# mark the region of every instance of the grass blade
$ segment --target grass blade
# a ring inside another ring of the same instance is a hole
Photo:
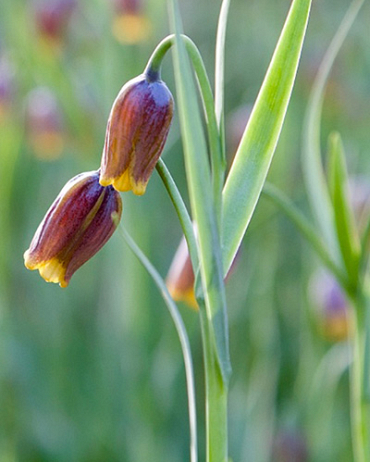
[[[216,118],[222,141],[224,140],[224,129],[223,125],[224,121],[224,80],[225,58],[225,45],[227,22],[230,0],[223,0],[221,7],[217,30],[216,46],[215,65],[215,110]]]
[[[175,34],[174,57],[174,69],[180,122],[184,151],[185,163],[192,214],[198,230],[199,255],[200,271],[208,321],[212,323],[212,339],[223,379],[227,381],[230,371],[225,293],[224,288],[219,234],[213,200],[211,177],[205,138],[202,127],[202,122],[198,105],[196,89],[187,54],[181,36],[181,20],[176,0],[171,0],[169,4],[171,25]]]
[[[355,291],[358,281],[358,277],[360,258],[360,241],[353,214],[349,204],[348,177],[342,142],[339,133],[332,133],[329,138],[328,155],[329,153],[329,167],[328,171],[329,179],[329,186],[334,213],[336,231],[341,252],[349,278],[351,289]]]
[[[332,256],[337,263],[341,263],[337,239],[335,235],[334,214],[328,191],[322,164],[320,145],[320,132],[323,97],[327,81],[335,59],[363,3],[363,0],[354,0],[349,8],[330,45],[323,59],[313,86],[307,109],[303,138],[302,155],[303,153],[303,169],[307,189],[311,206],[326,243]]]
[[[223,225],[222,234],[224,274],[227,273],[247,228],[258,200],[276,147],[287,109],[294,83],[300,57],[311,5],[311,0],[294,0],[277,45],[269,67],[250,118],[238,149],[223,192]]]

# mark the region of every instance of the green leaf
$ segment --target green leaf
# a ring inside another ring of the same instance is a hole
[[[343,145],[339,133],[334,132],[329,137],[328,147],[329,161],[328,171],[329,183],[329,187],[334,213],[336,231],[341,252],[352,288],[355,290],[357,285],[360,259],[360,240],[357,228],[356,229],[354,216],[349,204],[348,175],[345,160]]]
[[[222,234],[224,275],[227,273],[247,228],[255,208],[267,174],[278,140],[288,106],[296,75],[310,10],[311,0],[294,0],[254,107],[250,118],[238,149],[223,192],[223,225]]]
[[[354,0],[351,5],[341,23],[323,59],[313,86],[306,113],[303,135],[302,155],[303,171],[307,190],[312,209],[332,257],[337,263],[341,264],[337,239],[335,233],[334,214],[327,187],[321,158],[320,141],[320,132],[323,97],[327,81],[335,59],[363,3],[363,0]]]
[[[229,8],[230,4],[230,0],[223,0],[221,7],[217,30],[215,65],[215,111],[217,123],[221,134],[223,137],[224,103],[224,80],[225,58],[225,45],[227,21]]]
[[[187,54],[181,36],[181,19],[176,0],[169,1],[171,25],[175,34],[174,57],[174,67],[179,115],[184,151],[185,163],[190,200],[193,218],[197,225],[200,271],[208,321],[212,326],[211,335],[223,379],[226,382],[230,374],[226,305],[219,234],[213,200],[211,177],[206,142],[202,127],[202,121],[197,101],[197,93]]]

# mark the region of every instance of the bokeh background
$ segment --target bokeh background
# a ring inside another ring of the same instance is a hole
[[[166,0],[119,1],[101,0],[0,0],[0,462],[123,462],[162,461],[181,462],[189,460],[187,402],[183,361],[175,329],[156,287],[117,232],[100,252],[75,274],[67,290],[44,282],[38,274],[25,269],[22,257],[40,220],[66,181],[78,173],[99,168],[107,118],[112,103],[122,84],[142,71],[155,45],[169,32]],[[348,349],[346,339],[345,303],[334,281],[324,272],[314,254],[283,215],[262,197],[242,246],[237,265],[227,284],[233,373],[230,390],[230,456],[233,461],[351,461],[348,395]],[[330,130],[339,130],[343,137],[350,172],[357,184],[355,198],[369,198],[370,147],[370,7],[366,3],[333,68],[324,104],[322,132],[323,151]],[[226,48],[226,117],[228,153],[231,160],[266,69],[291,2],[287,0],[232,0]],[[308,214],[300,163],[303,117],[317,67],[348,6],[349,0],[315,0],[294,93],[268,180],[280,187]],[[156,171],[143,198],[124,193],[123,223],[164,277],[181,236],[181,228]],[[213,82],[215,36],[220,0],[180,0],[185,32],[197,43]],[[204,385],[198,315],[182,303],[180,307],[191,339],[196,375],[200,448],[200,460],[204,460]],[[185,197],[186,187],[177,114],[163,156]],[[163,78],[175,94],[170,53],[164,64]]]

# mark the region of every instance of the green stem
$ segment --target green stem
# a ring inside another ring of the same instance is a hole
[[[357,305],[357,312],[353,309],[351,319],[353,328],[352,345],[352,360],[350,370],[350,392],[351,414],[351,425],[354,462],[365,462],[369,460],[366,456],[367,450],[367,443],[368,435],[366,431],[366,403],[364,402],[363,389],[362,387],[363,381],[362,377],[363,373],[362,367],[363,361],[363,339],[360,319],[361,319],[360,307]]]
[[[159,160],[156,166],[157,171],[161,178],[164,184],[176,211],[188,246],[190,258],[192,263],[194,274],[196,274],[199,266],[198,253],[197,245],[192,222],[185,204],[174,180],[162,159]]]
[[[213,185],[216,211],[220,222],[221,219],[222,191],[226,166],[226,162],[223,156],[218,126],[216,118],[214,102],[212,90],[208,77],[206,69],[200,53],[193,41],[188,37],[182,34],[181,36],[192,63],[196,75],[202,101],[207,128],[208,137],[211,155],[211,163],[213,175]],[[160,42],[152,54],[149,60],[144,72],[150,80],[160,79],[160,70],[163,59],[167,52],[175,44],[175,35],[173,34],[168,36]]]
[[[214,344],[211,340],[210,331],[210,324],[207,318],[205,308],[200,307],[201,324],[205,372],[206,388],[206,426],[207,462],[223,462],[227,460],[227,394],[228,392],[227,385],[223,382],[214,348]],[[192,223],[184,203],[175,183],[163,161],[161,159],[156,166],[157,170],[162,179],[176,210],[183,229],[184,234],[187,240],[189,251],[195,275],[198,267],[198,261],[197,248]],[[198,304],[203,304],[202,300],[198,298]]]
[[[214,348],[209,331],[210,327],[209,323],[207,319],[205,309],[200,309],[200,314],[202,334],[203,350],[205,372],[206,390],[206,436],[207,462],[227,462],[228,458],[228,435],[227,412],[227,405],[228,387],[226,383],[222,378]]]
[[[192,361],[190,344],[184,324],[176,305],[168,291],[165,283],[160,275],[123,226],[119,226],[124,239],[133,252],[143,265],[151,276],[159,289],[171,315],[177,331],[181,345],[184,360],[186,376],[188,401],[190,436],[190,458],[191,462],[197,462],[197,434],[195,388],[194,381],[194,373]]]

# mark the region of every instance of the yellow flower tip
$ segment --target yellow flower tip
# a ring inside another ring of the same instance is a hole
[[[60,287],[64,288],[68,286],[68,283],[65,279],[65,275],[66,269],[60,261],[56,258],[51,259],[45,262],[39,263],[34,263],[30,257],[29,249],[24,254],[24,262],[27,269],[32,270],[38,270],[41,277],[47,282],[59,283]]]
[[[101,175],[99,181],[100,185],[104,187],[106,187],[112,184],[113,180],[112,178]]]
[[[30,270],[32,270],[36,269],[36,265],[34,264],[30,258],[29,254],[29,250],[26,250],[24,254],[24,263],[26,268]]]
[[[111,184],[117,191],[124,192],[130,191],[132,188],[131,176],[127,168],[121,175],[113,179]]]
[[[44,262],[36,267],[39,271],[40,275],[46,282],[59,283],[60,287],[64,288],[68,286],[68,283],[65,279],[65,275],[66,269],[60,261],[56,258],[52,258],[51,260]]]
[[[135,182],[132,178],[132,190],[135,195],[139,195],[139,196],[144,194],[146,190],[147,183],[139,182]]]
[[[167,287],[170,294],[174,301],[178,302],[182,302],[186,303],[189,307],[197,311],[198,311],[199,308],[196,300],[195,295],[193,288],[190,288],[186,290],[183,290],[179,289],[174,285],[167,283]]]
[[[136,181],[128,169],[126,169],[121,176],[114,178],[105,177],[102,175],[100,179],[100,185],[105,186],[112,185],[117,191],[122,192],[132,191],[136,195],[142,195],[146,192],[147,182]]]
[[[114,18],[112,26],[112,31],[113,35],[119,43],[129,44],[133,44],[145,41],[150,35],[151,31],[151,24],[148,18],[143,15],[139,14],[120,14]]]

